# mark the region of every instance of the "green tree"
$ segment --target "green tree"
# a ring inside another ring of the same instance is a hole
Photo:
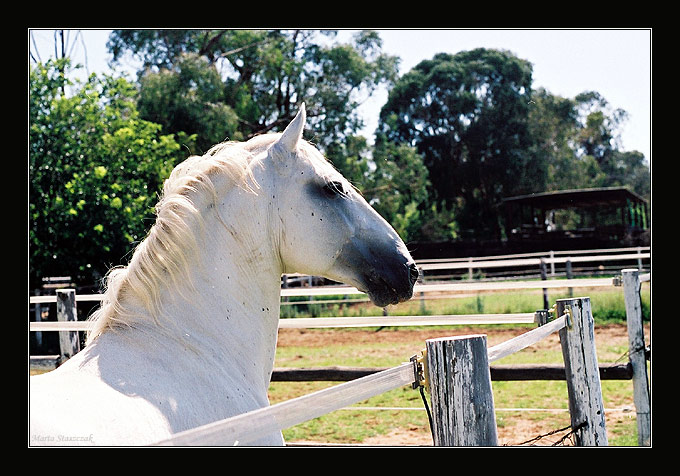
[[[627,118],[627,113],[620,109],[612,109],[604,97],[596,91],[587,91],[576,96],[574,100],[577,109],[580,126],[578,133],[575,138],[577,142],[576,151],[579,156],[587,155],[593,157],[603,168],[607,168],[612,152],[618,148],[618,130],[620,126]]]
[[[183,53],[169,69],[161,69],[156,72],[150,70],[140,77],[139,96],[137,106],[140,116],[151,122],[161,124],[165,133],[177,134],[192,131],[197,134],[196,143],[198,150],[193,153],[202,154],[212,146],[225,140],[242,140],[243,136],[238,130],[239,126],[237,113],[225,101],[223,84],[219,73],[214,66],[209,64],[205,58],[192,53]]]
[[[328,145],[325,152],[333,166],[351,183],[356,187],[362,191],[368,186],[372,176],[371,167],[372,162],[371,158],[371,147],[365,137],[357,135],[351,135],[341,142],[333,142]]]
[[[531,107],[529,108],[528,125],[532,140],[527,153],[535,157],[533,170],[526,170],[525,175],[535,180],[525,180],[527,187],[519,192],[524,194],[575,188],[583,171],[573,149],[575,133],[579,129],[578,114],[574,100],[560,97],[552,94],[542,87],[532,92]]]
[[[386,141],[383,136],[378,135],[373,151],[372,171],[367,180],[367,185],[364,190],[364,195],[379,213],[389,221],[404,240],[433,239],[442,238],[432,234],[431,222],[433,218],[428,189],[430,185],[428,171],[423,162],[423,158],[416,149],[405,144]]]
[[[512,194],[522,186],[523,173],[530,165],[526,150],[531,144],[527,121],[529,103],[531,99],[532,65],[508,52],[480,48],[455,54],[439,53],[431,60],[423,61],[397,81],[381,111],[379,128],[388,140],[413,145],[423,155],[432,185],[431,197],[441,211],[454,211],[459,228],[478,238],[491,238],[500,236],[500,222],[496,206],[502,197]]]
[[[626,186],[643,197],[650,199],[650,180],[649,165],[640,151],[620,151],[620,129],[628,114],[619,109],[612,109],[606,100],[597,92],[586,92],[569,99],[553,95],[541,88],[533,92],[529,117],[529,127],[533,143],[526,153],[536,158],[533,162],[538,167],[534,170],[526,170],[525,175],[542,178],[535,181],[534,188],[528,188],[524,193],[582,188]]]
[[[186,150],[181,150],[180,143],[191,143],[192,138],[162,134],[160,125],[139,119],[135,104],[135,87],[125,79],[92,75],[83,84],[70,82],[62,71],[68,71],[68,59],[34,65],[30,70],[29,119],[29,159],[30,281],[32,286],[38,285],[41,277],[69,274],[79,283],[91,284],[112,265],[122,264],[124,256],[143,238],[153,222],[153,210],[163,181],[177,162],[186,156]],[[66,97],[64,85],[75,91]]]
[[[145,69],[139,73],[142,91],[153,84],[154,93],[150,96],[157,98],[164,93],[158,80],[144,81],[146,75],[170,74],[179,75],[185,70],[186,54],[205,59],[202,64],[193,60],[192,67],[220,71],[223,87],[222,93],[199,94],[199,85],[165,78],[164,82],[169,89],[167,96],[179,99],[183,90],[188,94],[195,92],[196,111],[202,102],[208,110],[219,102],[233,112],[238,120],[237,131],[225,131],[234,138],[246,138],[265,132],[280,130],[292,119],[300,102],[305,101],[308,112],[308,122],[316,144],[324,148],[355,134],[363,125],[356,108],[381,83],[393,81],[397,74],[397,58],[380,53],[381,41],[376,32],[362,31],[354,37],[351,44],[328,43],[335,35],[334,31],[299,30],[116,30],[109,37],[108,48],[116,61],[129,53],[142,60]],[[178,123],[179,116],[162,119],[155,114],[152,120],[168,125],[169,129],[201,134],[205,128],[197,121],[192,129],[185,123]],[[213,91],[214,73],[200,72],[196,69],[191,77],[211,78],[209,91]],[[230,116],[229,126],[234,124]],[[183,100],[173,104],[184,104]]]

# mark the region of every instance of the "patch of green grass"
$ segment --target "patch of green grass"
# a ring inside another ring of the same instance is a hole
[[[615,425],[608,425],[608,442],[610,446],[638,446],[637,429],[637,423],[634,415],[624,415],[626,420]]]
[[[493,381],[494,405],[499,408],[535,408],[568,409],[568,403],[566,382],[562,381]]]
[[[430,431],[424,406],[418,391],[403,387],[369,399],[354,406],[419,408],[412,411],[342,409],[285,430],[284,437],[290,441],[314,441],[338,443],[359,443],[376,436],[385,435],[396,429],[406,429],[428,436]],[[510,435],[509,444],[522,443],[513,438],[520,427],[529,427],[540,433],[546,430],[563,428],[569,425],[568,400],[566,381],[538,381],[502,382],[494,381],[493,388],[497,422],[498,428]],[[344,366],[367,367],[390,367],[398,365],[423,348],[425,343],[416,339],[390,343],[381,342],[379,332],[374,341],[336,344],[330,338],[328,345],[317,347],[278,347],[276,365],[291,367]],[[421,301],[417,295],[410,301],[387,308],[391,315],[483,314],[530,313],[543,307],[543,296],[540,290],[534,291],[501,293],[496,292],[480,293],[471,296]],[[632,381],[601,381],[610,445],[637,446],[637,431],[632,394]],[[572,296],[589,296],[596,324],[625,323],[625,307],[621,288],[573,288]],[[382,310],[369,304],[324,303],[322,298],[312,304],[282,306],[289,317],[382,315]],[[273,382],[270,388],[270,400],[274,403],[310,393],[316,390],[338,384],[334,382]],[[507,357],[495,364],[562,363],[560,344],[538,350],[530,348]],[[601,363],[620,361],[627,351],[627,341],[611,343],[597,343],[598,359]],[[649,283],[643,283],[641,296],[644,321],[651,319]],[[550,302],[569,297],[566,290],[550,290]],[[406,333],[424,328],[391,328],[380,331]],[[496,329],[513,326],[479,326],[474,329],[484,334],[489,327]],[[549,409],[553,411],[531,412],[507,410],[507,409]],[[366,332],[366,329],[346,329],[342,332]],[[342,299],[342,296],[332,296],[324,300]],[[322,334],[328,330],[313,330]],[[615,410],[607,414],[607,408]]]
[[[407,430],[428,438],[430,429],[423,403],[419,392],[408,387],[402,387],[359,403],[353,406],[419,408],[411,411],[342,409],[285,430],[284,437],[289,441],[311,441],[337,443],[360,443],[377,436],[389,434],[393,430]],[[566,381],[531,381],[511,382],[493,381],[497,427],[508,434],[502,444],[519,444],[523,438],[515,437],[516,428],[530,426],[538,435],[569,426],[568,397]],[[380,342],[381,333],[376,333],[375,341],[338,344],[333,344],[332,333],[327,330],[315,330],[310,332],[329,333],[328,345],[316,347],[292,346],[278,347],[276,366],[301,367],[325,366],[388,367],[397,366],[423,347],[419,333],[413,332],[414,336],[412,341],[407,338],[397,343]],[[601,381],[610,445],[636,446],[637,430],[635,422],[632,381],[606,381]],[[275,403],[311,393],[322,388],[333,386],[337,382],[273,382],[270,387],[270,401]],[[505,358],[496,364],[545,363],[563,363],[559,343],[556,348],[526,349]],[[626,344],[616,343],[598,346],[598,359],[601,363],[617,361],[626,350]],[[552,411],[516,411],[507,409],[549,409]],[[402,328],[396,332],[408,336],[412,329]],[[366,332],[354,329],[347,329],[340,332]],[[547,438],[535,444],[551,444]],[[552,441],[558,440],[561,435],[552,437]],[[615,410],[608,414],[607,409]],[[626,412],[621,409],[633,409]]]
[[[407,387],[403,387],[382,394],[359,403],[352,407],[410,407],[418,410],[382,410],[349,408],[341,409],[284,430],[283,434],[286,441],[320,441],[332,443],[361,443],[370,438],[386,434],[396,428],[407,428],[412,431],[417,431],[423,434],[429,434],[429,423],[422,401],[418,392]],[[283,387],[288,387],[287,392],[300,384],[291,382],[276,382],[271,385],[275,387],[274,392],[285,391]],[[330,385],[319,384],[319,388]],[[302,389],[296,388],[296,393]]]
[[[376,342],[369,344],[347,344],[338,346],[331,343],[327,346],[319,347],[281,347],[277,349],[276,365],[282,367],[314,367],[337,366],[364,367],[389,367],[396,366],[408,360],[409,356],[415,354],[420,350],[415,343],[381,343],[376,336]],[[420,348],[424,347],[424,343],[420,343]]]

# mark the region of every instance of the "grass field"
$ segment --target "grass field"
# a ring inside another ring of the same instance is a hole
[[[275,366],[281,367],[340,366],[373,367],[389,367],[398,365],[423,349],[426,338],[477,333],[487,334],[488,345],[492,346],[525,332],[534,326],[497,325],[480,327],[385,328],[378,331],[374,329],[280,330]],[[285,430],[284,436],[288,442],[308,442],[383,445],[432,445],[429,426],[420,393],[408,387],[404,387]],[[570,444],[570,440],[559,442],[568,432],[564,430],[532,442],[528,440],[570,426],[566,383],[561,381],[524,381],[520,382],[493,382],[499,441],[503,445],[533,444],[537,445]],[[575,289],[575,296],[590,296],[596,323],[596,342],[599,363],[625,362],[628,345],[623,294],[620,289]],[[540,307],[543,295],[539,292],[487,293],[461,298],[426,301],[426,314],[508,313],[532,312]],[[637,433],[632,381],[621,381],[602,381],[602,385],[609,444],[615,446],[637,446]],[[499,361],[494,364],[535,363],[563,364],[558,335],[555,334],[533,346]],[[333,382],[272,382],[269,396],[273,404],[337,384]],[[364,304],[344,307],[333,303],[327,310],[316,309],[318,315],[364,315],[381,312]],[[421,313],[421,303],[416,299],[390,309],[390,314],[408,315]],[[649,285],[645,284],[642,291],[643,311],[649,321],[650,307]],[[552,301],[566,296],[555,293],[550,296]]]

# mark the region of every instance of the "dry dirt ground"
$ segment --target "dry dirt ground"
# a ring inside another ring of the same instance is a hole
[[[376,342],[376,330],[346,332],[329,330],[322,333],[293,329],[280,329],[278,346],[324,346],[331,342],[335,345],[340,345],[344,342],[356,344],[362,342]],[[487,342],[489,347],[493,346],[525,332],[523,328],[494,330],[487,328],[482,332],[474,328],[457,327],[455,330],[449,329],[411,330],[407,332],[388,332],[380,333],[380,341],[386,343],[399,343],[405,340],[423,342],[427,339],[439,337],[482,333],[487,335]],[[556,429],[540,419],[512,418],[512,424],[498,428],[498,437],[500,445],[514,445]],[[365,440],[364,445],[410,446],[417,445],[432,445],[432,437],[418,428],[400,428],[388,434]],[[627,329],[625,325],[611,324],[595,327],[596,345],[606,346],[613,345],[627,346]],[[621,419],[635,418],[632,403],[609,413],[606,418]],[[559,348],[559,335],[555,333],[531,347],[536,350]],[[539,442],[532,443],[538,445],[550,445],[560,440],[567,432],[547,436]],[[649,343],[649,327],[645,331],[646,342]],[[568,414],[565,414],[565,426],[568,426]],[[563,444],[570,444],[568,440]]]

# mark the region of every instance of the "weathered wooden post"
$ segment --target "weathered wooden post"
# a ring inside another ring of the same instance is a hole
[[[57,320],[61,322],[70,321],[77,321],[77,312],[75,296],[75,289],[60,289],[56,291],[57,313]],[[62,362],[68,359],[80,351],[80,344],[77,331],[60,331],[59,336],[61,360]]]
[[[426,340],[426,370],[428,377],[432,404],[433,438],[435,446],[496,446],[498,442],[493,396],[485,335],[460,336]]]
[[[641,271],[642,271],[642,259],[640,258],[637,259],[638,266],[638,270]],[[640,255],[642,254],[642,247],[637,247],[637,254]]]
[[[287,274],[283,274],[282,277],[282,289],[286,289],[289,287],[288,284],[288,276]],[[287,296],[286,296],[282,298],[283,302],[287,302],[289,301],[289,297]]]
[[[651,438],[651,414],[649,384],[648,380],[644,332],[640,296],[640,284],[639,271],[635,269],[623,269],[622,274],[622,280],[626,312],[629,341],[629,358],[633,374],[634,400],[637,416],[638,442],[639,446],[649,446]]]
[[[565,370],[568,392],[572,432],[574,433],[577,446],[608,446],[600,378],[594,338],[594,323],[591,311],[590,298],[578,298],[557,300],[557,315],[561,316],[567,313],[567,325],[559,331],[562,350],[565,366]]]

